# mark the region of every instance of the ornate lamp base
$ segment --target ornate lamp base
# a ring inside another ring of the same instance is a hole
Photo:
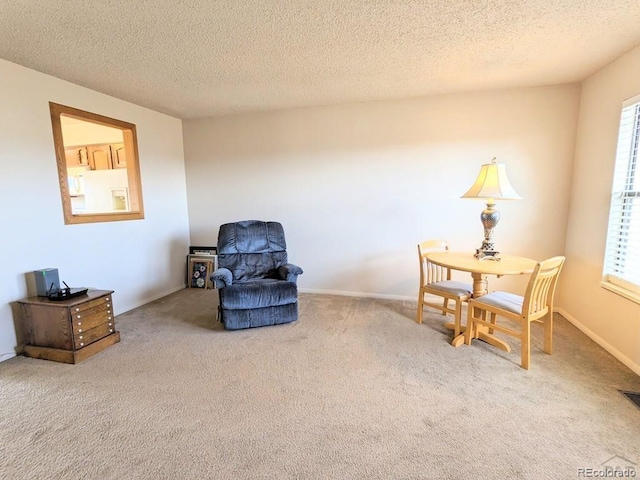
[[[487,203],[487,207],[481,214],[481,221],[483,225],[485,237],[480,248],[476,250],[475,258],[482,260],[487,260],[500,261],[499,251],[494,250],[494,245],[492,240],[493,230],[497,224],[500,218],[499,211],[494,208],[495,204],[491,198]]]
[[[476,249],[476,253],[475,253],[474,257],[480,260],[488,260],[499,261],[501,260],[500,256],[500,252],[493,250],[488,250]]]

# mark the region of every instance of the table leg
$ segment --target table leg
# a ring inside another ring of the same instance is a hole
[[[473,298],[479,297],[488,293],[488,285],[487,276],[481,273],[472,273],[473,283]]]
[[[464,343],[464,333],[466,329],[465,325],[461,325],[460,330],[461,334],[454,338],[451,343],[454,347],[458,347]],[[449,322],[444,324],[444,327],[450,330],[455,330],[455,326],[454,322]]]
[[[478,326],[478,339],[490,344],[507,352],[511,352],[510,346],[505,342],[491,334],[490,335],[484,326]],[[453,339],[451,344],[456,348],[460,346],[464,343],[464,333],[466,330],[466,326],[461,326],[461,334]]]
[[[501,349],[507,352],[511,352],[510,345],[500,339],[489,333],[484,330],[485,326],[480,326],[478,334],[478,339],[484,341],[489,344]]]
[[[487,285],[488,287],[487,276],[481,273],[471,273],[473,280],[473,297],[475,298],[484,295],[488,292]],[[464,335],[462,334],[455,337],[452,341],[452,346],[458,347],[464,343]],[[465,326],[461,326],[461,332],[465,332],[466,328]]]
[[[466,327],[461,327],[461,329],[462,333],[453,339],[451,344],[456,348],[460,346],[464,343],[464,332],[466,329]]]
[[[478,329],[478,339],[490,344],[507,352],[511,351],[510,347],[507,343],[488,333],[488,329],[481,325]],[[479,273],[472,273],[473,283],[473,298],[477,298],[488,293],[488,284],[486,275]],[[452,340],[452,346],[457,347],[464,343],[464,335],[460,335]],[[461,330],[465,331],[467,327],[462,327]],[[474,312],[474,315],[479,314],[479,312]]]

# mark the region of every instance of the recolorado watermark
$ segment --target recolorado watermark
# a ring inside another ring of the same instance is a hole
[[[636,468],[636,463],[633,462],[623,457],[616,455],[607,460],[597,467],[592,467],[578,468],[578,478],[636,478],[638,474]]]

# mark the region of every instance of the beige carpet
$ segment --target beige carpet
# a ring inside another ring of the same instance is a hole
[[[188,289],[117,317],[122,342],[74,366],[20,356],[0,364],[0,479],[579,479],[579,469],[599,469],[606,462],[640,464],[640,410],[617,390],[640,391],[640,378],[558,316],[556,331],[556,353],[550,357],[541,352],[540,329],[535,327],[530,372],[519,368],[519,348],[508,354],[480,342],[454,349],[441,315],[429,314],[422,325],[414,323],[415,303],[409,302],[304,294],[300,298],[300,320],[293,324],[232,332],[224,331],[215,319],[217,292]]]

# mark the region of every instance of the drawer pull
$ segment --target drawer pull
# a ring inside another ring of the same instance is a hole
[[[84,343],[80,343],[81,348],[83,345],[84,347]]]
[[[82,331],[82,329],[79,329],[78,332],[81,333]]]
[[[79,339],[83,339],[83,336],[81,335],[80,334]]]
[[[107,307],[110,307],[112,305],[108,304],[107,303]]]
[[[109,332],[112,333],[113,331],[113,329],[109,329]]]
[[[108,320],[111,320],[113,318],[110,316],[109,315]]]
[[[81,310],[78,308],[75,309],[76,313],[77,312]]]
[[[77,315],[77,317],[78,319],[82,318],[81,315]]]
[[[107,313],[109,314],[112,312],[109,310],[107,310]]]
[[[112,326],[114,324],[110,323],[109,322],[108,326]]]
[[[77,325],[80,325],[78,326],[82,325],[82,322],[77,322]]]

